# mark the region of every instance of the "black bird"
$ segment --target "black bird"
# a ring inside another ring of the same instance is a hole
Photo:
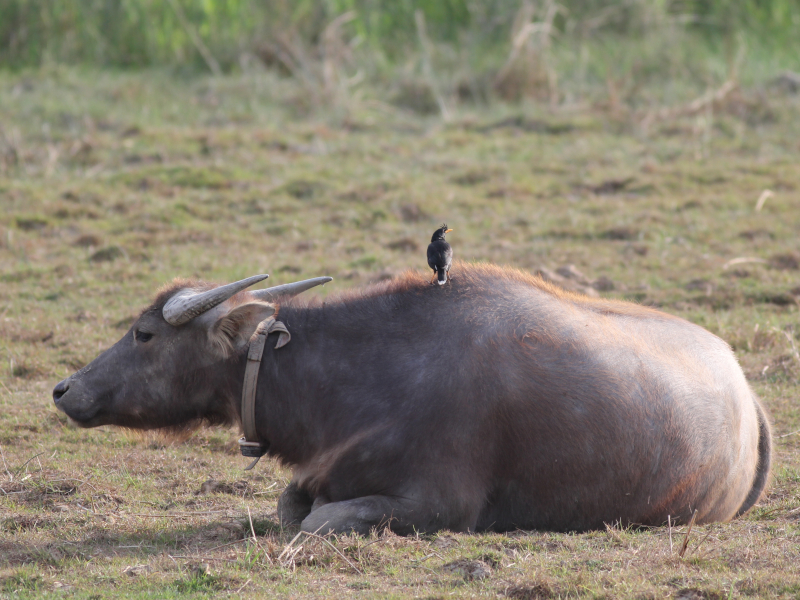
[[[433,284],[433,279],[437,277],[438,285],[446,284],[452,260],[452,248],[445,240],[445,234],[453,230],[447,228],[446,224],[444,224],[434,232],[427,250],[427,260],[434,273],[430,283]]]

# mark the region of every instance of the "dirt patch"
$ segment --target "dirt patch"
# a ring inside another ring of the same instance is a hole
[[[625,226],[617,226],[619,227],[614,227],[607,230],[602,233],[601,237],[610,240],[625,241],[638,239],[640,232],[633,228]]]
[[[415,252],[419,250],[420,246],[419,242],[410,238],[402,238],[386,244],[386,247],[392,250],[400,251],[405,252]]]
[[[112,245],[94,252],[89,258],[90,261],[95,263],[106,262],[111,262],[127,256],[127,254],[120,246]]]
[[[776,254],[770,257],[769,261],[770,267],[780,270],[796,270],[800,269],[800,253],[796,252],[787,252],[789,253]]]
[[[451,179],[452,182],[458,185],[466,187],[474,186],[490,180],[495,174],[495,172],[483,170],[470,170],[456,176]]]
[[[49,222],[45,218],[33,216],[35,217],[17,217],[15,221],[18,228],[24,231],[37,231],[42,230],[48,226]]]
[[[320,182],[311,180],[305,180],[301,179],[290,182],[283,187],[283,189],[289,196],[299,200],[311,200],[321,195],[324,191],[326,186]]]
[[[738,236],[749,241],[764,240],[773,240],[775,237],[773,233],[765,229],[749,229],[740,232]]]
[[[99,236],[91,234],[82,234],[72,243],[76,246],[88,248],[89,247],[94,247],[98,246],[103,242]]]
[[[249,482],[242,480],[231,483],[217,481],[213,479],[209,479],[202,484],[195,494],[197,495],[214,494],[228,494],[242,497],[252,495],[253,491],[251,484]]]
[[[487,133],[500,129],[509,129],[518,130],[531,133],[543,133],[551,135],[562,135],[574,131],[576,127],[575,123],[566,122],[548,122],[543,120],[531,119],[521,115],[517,115],[503,119],[487,125],[477,127],[476,131],[483,133]]]
[[[533,584],[513,586],[508,588],[504,591],[504,595],[515,600],[547,600],[553,598],[558,598],[562,596],[561,590],[556,586],[543,582],[538,582]]]
[[[456,574],[468,581],[480,580],[488,578],[492,573],[492,569],[490,565],[481,560],[475,560],[461,559],[446,564],[441,567],[444,572]]]
[[[398,212],[400,217],[403,221],[413,223],[425,220],[429,218],[427,213],[416,203],[408,203],[401,205]]]
[[[607,180],[595,186],[591,186],[589,189],[596,195],[608,195],[617,194],[627,189],[636,179],[632,177],[621,179],[613,179]]]
[[[704,590],[697,588],[684,588],[676,591],[674,598],[677,600],[722,600],[726,595],[714,591]]]
[[[391,190],[393,186],[385,183],[375,185],[355,188],[346,192],[339,194],[338,198],[346,201],[365,202],[372,202],[379,199],[384,196],[387,192]]]
[[[434,541],[432,545],[436,548],[444,549],[457,547],[459,543],[453,536],[449,535],[439,535]]]
[[[50,518],[42,516],[24,515],[16,515],[5,518],[0,524],[1,529],[9,533],[13,533],[41,529],[52,529],[55,525],[56,521]]]

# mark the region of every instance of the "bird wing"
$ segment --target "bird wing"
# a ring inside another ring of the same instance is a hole
[[[436,246],[436,241],[429,244],[427,251],[427,259],[430,269],[436,269],[437,262],[438,258],[438,250]]]

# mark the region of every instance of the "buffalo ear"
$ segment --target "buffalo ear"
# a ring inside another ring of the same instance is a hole
[[[247,344],[261,322],[276,312],[274,305],[263,301],[253,301],[237,306],[216,321],[209,332],[211,340],[223,356],[228,356],[233,350],[241,348]]]

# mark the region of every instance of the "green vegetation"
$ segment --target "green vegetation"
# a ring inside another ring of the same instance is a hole
[[[191,2],[9,0],[0,6],[0,304],[0,598],[419,597],[794,598],[800,589],[800,490],[800,331],[798,327],[800,202],[800,87],[780,72],[799,70],[797,2],[561,2],[565,10],[549,15],[551,5],[479,1],[415,2]],[[424,251],[432,230],[444,219],[456,230],[448,237],[459,259],[492,261],[542,273],[565,287],[659,307],[708,328],[730,343],[775,422],[775,467],[770,491],[752,513],[734,522],[692,528],[685,556],[678,556],[687,528],[610,528],[578,535],[542,533],[316,539],[280,529],[274,510],[290,472],[267,460],[245,474],[232,431],[211,428],[179,440],[109,429],[78,430],[51,406],[51,387],[119,338],[160,286],[177,276],[224,282],[267,271],[273,284],[324,274],[336,280],[311,294],[331,294],[425,266]],[[514,56],[512,30],[522,35]]]
[[[386,87],[395,101],[415,110],[446,113],[447,105],[533,98],[560,104],[597,100],[590,90],[599,84],[614,103],[647,106],[694,95],[729,79],[760,83],[782,69],[800,70],[800,0],[664,0],[660,1],[548,0],[421,0],[402,2],[387,0],[209,0],[203,2],[138,0],[6,0],[0,7],[0,67],[20,69],[61,64],[122,68],[167,67],[180,74],[252,71],[263,67],[305,83],[312,102],[328,102]],[[667,77],[670,83],[643,95],[642,88]]]
[[[63,0],[54,5],[46,0],[7,0],[0,9],[0,41],[4,63],[10,66],[39,65],[43,62],[77,61],[102,66],[152,66],[167,63],[202,64],[204,59],[195,37],[227,68],[232,68],[241,52],[253,50],[280,32],[293,35],[307,43],[318,41],[331,21],[347,13],[347,27],[372,50],[397,59],[407,47],[417,43],[416,12],[423,14],[431,38],[443,43],[458,44],[475,37],[482,46],[507,42],[511,26],[523,3],[499,0],[416,0],[408,3],[383,0],[208,0],[203,2],[136,0]],[[765,42],[774,47],[792,40],[800,23],[800,4],[795,0],[744,1],[716,0],[684,0],[611,2],[600,0],[565,0],[558,2],[529,3],[532,11],[555,11],[552,21],[560,35],[581,28],[580,35],[607,33],[636,35],[653,26],[653,21],[669,19],[675,23],[709,37],[741,34],[769,37]]]

